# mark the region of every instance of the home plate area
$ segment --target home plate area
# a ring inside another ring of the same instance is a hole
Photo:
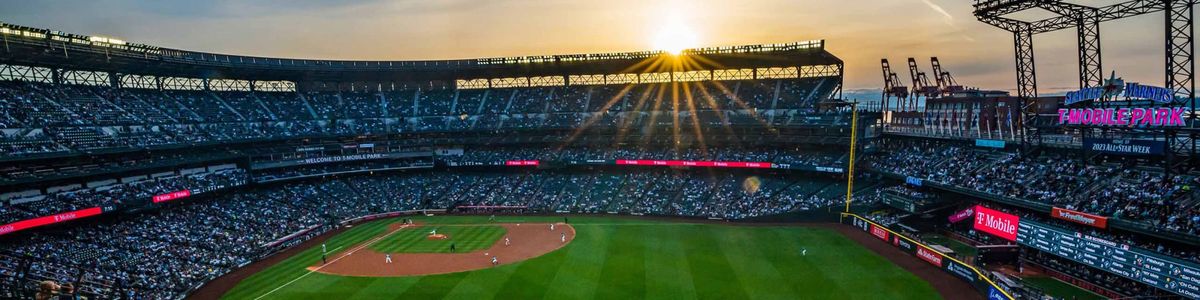
[[[574,239],[576,231],[570,225],[558,223],[552,227],[550,223],[509,223],[434,225],[415,224],[405,225],[398,223],[389,226],[384,233],[340,252],[328,254],[328,264],[322,265],[320,260],[307,268],[312,271],[334,275],[378,277],[413,276],[469,271],[518,262],[545,254],[562,247]],[[392,262],[386,262],[389,254]]]

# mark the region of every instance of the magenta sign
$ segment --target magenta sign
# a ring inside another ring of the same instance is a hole
[[[1177,107],[1159,107],[1155,108],[1096,108],[1058,109],[1058,125],[1084,125],[1114,127],[1122,126],[1127,127],[1149,126],[1156,127],[1178,127],[1186,125],[1183,115],[1187,112],[1187,108]]]
[[[970,217],[974,214],[974,207],[968,208],[953,214],[948,217],[949,223],[956,223],[966,219]]]

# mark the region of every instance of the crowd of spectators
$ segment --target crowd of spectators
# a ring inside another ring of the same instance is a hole
[[[1163,171],[1143,168],[1129,163],[1098,161],[1085,162],[1078,158],[1052,152],[1023,156],[1010,152],[978,149],[929,141],[893,143],[882,145],[879,153],[865,161],[868,168],[1008,198],[1031,201],[1118,219],[1144,223],[1153,228],[1200,236],[1200,200],[1192,188],[1198,184],[1196,175],[1189,174],[1177,174],[1168,178]]]
[[[832,91],[831,81],[818,78],[727,82],[727,86],[743,86],[735,97],[711,85],[694,85],[692,93],[702,105],[691,107],[664,106],[654,90],[670,88],[659,83],[624,86],[544,87],[479,90],[443,90],[400,92],[309,92],[165,91],[65,85],[11,81],[0,82],[0,127],[20,130],[0,132],[0,156],[121,148],[142,148],[166,145],[305,136],[429,132],[487,131],[504,129],[575,128],[583,126],[620,126],[624,128],[701,124],[707,127],[768,124],[778,126],[839,122],[804,116],[812,112],[818,100],[826,98]],[[776,86],[801,95],[777,95]]]
[[[210,191],[243,185],[247,182],[246,171],[238,168],[223,169],[185,174],[174,172],[156,177],[144,176],[127,177],[123,183],[113,180],[107,183],[88,186],[73,185],[47,193],[15,194],[0,200],[0,224],[8,224],[18,221],[95,207],[116,208],[132,202],[147,203],[153,196],[188,189],[193,195]]]

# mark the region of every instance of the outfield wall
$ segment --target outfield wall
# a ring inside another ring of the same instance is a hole
[[[937,251],[926,245],[916,240],[902,235],[884,226],[851,213],[842,213],[842,223],[861,229],[869,234],[930,264],[940,268],[944,271],[972,285],[976,290],[989,299],[1003,299],[1010,300],[1014,299],[1009,293],[977,269],[970,265]]]

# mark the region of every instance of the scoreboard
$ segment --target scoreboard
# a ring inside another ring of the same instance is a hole
[[[1128,278],[1193,299],[1200,299],[1200,266],[1193,262],[1188,262],[1124,244],[1076,232],[1071,232],[1022,218],[1019,224],[1017,243],[1030,247]]]

